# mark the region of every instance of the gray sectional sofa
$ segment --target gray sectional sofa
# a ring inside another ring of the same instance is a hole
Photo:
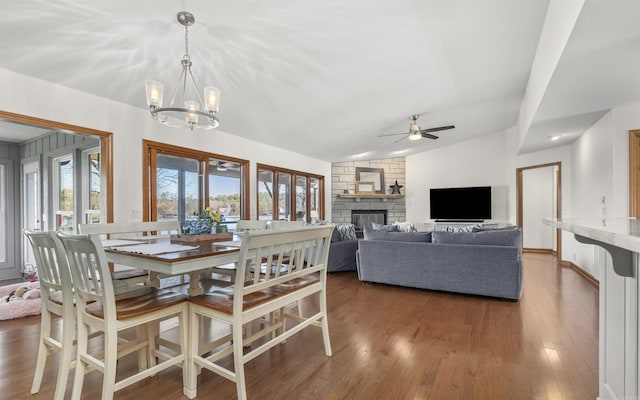
[[[356,258],[358,275],[361,281],[380,283],[427,289],[487,296],[516,300],[520,297],[522,285],[522,238],[520,229],[506,230],[479,230],[475,232],[403,232],[365,231],[365,239],[359,240]]]

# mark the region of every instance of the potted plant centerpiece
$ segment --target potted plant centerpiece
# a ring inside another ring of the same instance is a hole
[[[201,211],[198,215],[194,213],[197,218],[195,219],[186,220],[182,228],[183,233],[189,235],[197,235],[208,234],[212,233],[212,228],[217,225],[221,221],[221,217],[217,211],[212,211],[210,207],[206,207],[205,209]]]

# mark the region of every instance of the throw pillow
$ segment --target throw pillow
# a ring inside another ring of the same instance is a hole
[[[364,239],[367,240],[395,241],[412,242],[418,242],[431,243],[431,232],[393,232],[377,230],[371,230],[364,228]]]
[[[475,229],[482,228],[482,226],[477,224],[471,224],[467,225],[448,225],[444,226],[443,231],[450,232],[472,232],[474,228]]]
[[[399,232],[400,230],[398,226],[394,225],[385,225],[372,222],[371,225],[373,229],[374,230],[378,231],[395,232]]]
[[[340,241],[340,235],[338,231],[337,226],[336,226],[332,232],[331,241],[332,242],[336,242]]]
[[[336,225],[335,230],[338,231],[338,236],[340,241],[351,240],[357,240],[357,238],[355,230],[355,226],[352,224],[340,224]]]
[[[521,247],[521,231],[518,229],[513,229],[511,230],[505,230],[487,231],[474,233],[470,232],[455,232],[437,231],[433,232],[433,242],[443,244],[457,244],[480,245],[507,246]]]
[[[417,232],[415,225],[410,222],[395,222],[393,225],[398,227],[399,231],[402,232]]]

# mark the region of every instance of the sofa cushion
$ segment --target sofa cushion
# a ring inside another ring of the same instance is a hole
[[[364,239],[367,240],[398,241],[409,242],[420,242],[431,243],[431,232],[393,232],[377,230],[372,230],[365,228],[364,231]]]
[[[339,241],[350,240],[357,240],[357,238],[355,230],[355,226],[352,224],[337,224],[335,227],[334,231],[338,231],[338,235]],[[333,236],[332,239],[333,241]]]
[[[372,222],[371,225],[372,229],[376,231],[396,232],[400,231],[399,227],[395,225],[385,225]]]
[[[510,246],[521,247],[521,231],[518,229],[513,229],[509,230],[491,230],[473,233],[474,232],[457,232],[435,231],[433,233],[433,243],[450,244],[486,245],[503,246]]]

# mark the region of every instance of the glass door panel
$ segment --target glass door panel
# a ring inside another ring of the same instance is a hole
[[[32,231],[37,231],[41,230],[41,214],[40,189],[39,191],[40,183],[39,178],[40,174],[39,162],[32,162],[23,164],[22,191],[22,201],[23,219],[22,226],[26,229]],[[25,265],[30,264],[35,266],[35,258],[31,247],[28,241],[23,238],[22,243],[22,247],[23,261]]]
[[[296,176],[296,205],[295,203],[296,216],[295,220],[306,220],[307,194],[307,178],[304,176]]]
[[[75,221],[74,210],[74,165],[72,155],[68,155],[53,159],[54,185],[54,208],[56,217],[54,229],[70,233],[74,232]]]
[[[84,219],[83,223],[88,224],[94,224],[101,223],[102,219],[101,214],[101,177],[100,150],[98,147],[90,150],[83,152],[83,173],[82,182],[83,180],[82,200]]]
[[[155,182],[156,196],[156,203],[157,221],[179,219],[182,223],[188,218],[193,218],[194,213],[197,215],[202,208],[204,202],[200,194],[202,191],[198,173],[199,169],[199,160],[162,154],[157,155]]]
[[[320,218],[321,200],[321,184],[320,179],[313,177],[309,178],[310,199],[309,197],[310,205],[310,220],[317,220]]]
[[[226,225],[229,231],[235,230],[235,222],[241,219],[242,207],[242,165],[238,163],[214,159],[209,160],[209,205],[211,209],[218,212],[222,219],[221,224]]]
[[[279,211],[279,220],[292,220],[291,215],[291,174],[284,172],[278,172],[278,202],[277,206]]]
[[[263,220],[270,220],[274,219],[274,214],[273,181],[274,175],[272,171],[259,169],[258,172],[258,219]]]

